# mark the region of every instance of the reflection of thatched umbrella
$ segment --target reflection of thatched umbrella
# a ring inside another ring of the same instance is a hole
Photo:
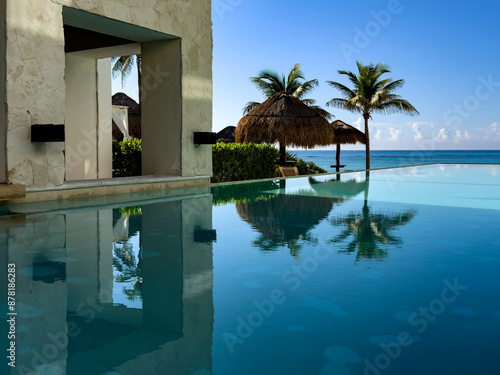
[[[113,95],[112,100],[112,104],[115,105],[124,106],[128,107],[128,113],[129,133],[133,138],[137,138],[141,139],[141,105],[136,102],[131,98],[125,94],[120,92]],[[113,139],[118,140],[123,140],[123,135],[116,125],[113,124],[112,131],[112,135]]]
[[[264,250],[274,250],[279,246],[288,246],[293,256],[297,256],[299,248],[297,244],[297,240],[312,240],[309,231],[329,215],[335,200],[330,198],[316,197],[286,194],[279,194],[266,200],[260,200],[252,202],[240,202],[236,204],[237,212],[242,219],[252,225],[252,227],[262,234],[262,238],[255,242]]]
[[[311,148],[317,145],[328,145],[334,143],[334,132],[327,120],[292,95],[282,92],[274,95],[258,106],[240,120],[235,133],[236,142],[266,143],[270,144],[279,143],[280,147],[280,165],[285,165],[285,147],[291,145],[301,147]]]
[[[367,193],[369,182],[366,180],[359,182],[355,179],[351,179],[347,181],[333,180],[328,180],[324,182],[320,182],[312,177],[309,177],[309,182],[315,194],[322,197],[336,198],[346,200],[352,198],[363,192]]]
[[[364,133],[352,126],[347,124],[340,120],[337,120],[333,122],[332,121],[331,125],[335,133],[335,138],[333,143],[336,143],[337,147],[336,154],[336,171],[339,172],[340,168],[340,156],[341,144],[354,144],[359,142],[366,145],[366,137]]]

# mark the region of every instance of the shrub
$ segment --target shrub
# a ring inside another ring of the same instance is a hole
[[[218,143],[213,146],[213,173],[212,182],[217,182],[238,181],[256,179],[274,178],[278,176],[278,168],[276,162],[279,157],[279,151],[274,147],[269,145],[245,143],[241,144],[237,143]]]
[[[113,141],[113,177],[139,176],[142,175],[142,140],[135,138],[130,140],[117,141]]]
[[[323,173],[327,173],[328,172],[324,169],[318,166],[313,162],[306,162],[301,159],[296,159],[296,161],[295,165],[298,169],[300,175],[315,174]]]
[[[274,147],[270,145],[245,143],[218,143],[213,146],[213,173],[212,182],[222,182],[272,178],[278,177],[279,171],[277,164],[279,157],[279,151]],[[135,138],[131,140],[113,141],[113,177],[139,176],[142,175],[142,143],[140,139]],[[326,173],[324,169],[320,168],[312,162],[305,162],[294,154],[287,152],[287,160],[294,161],[301,175],[309,174]]]
[[[323,173],[327,173],[327,170],[324,169],[318,166],[313,162],[306,162],[296,156],[298,155],[290,151],[286,151],[286,160],[289,161],[295,161],[294,167],[295,165],[298,169],[300,175],[316,174]]]

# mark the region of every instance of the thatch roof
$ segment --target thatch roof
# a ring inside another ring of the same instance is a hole
[[[115,105],[124,106],[128,107],[128,111],[129,133],[133,138],[137,138],[141,139],[141,105],[136,102],[131,98],[124,93],[120,92],[112,95],[112,104]],[[112,136],[114,140],[123,140],[123,135],[113,121],[112,132]]]
[[[366,138],[365,134],[356,128],[352,126],[347,124],[340,120],[335,120],[331,125],[335,133],[335,138],[333,143],[340,144],[354,144],[358,142],[363,143],[361,144],[366,144]]]
[[[216,134],[216,142],[233,143],[235,142],[235,133],[236,127],[232,126],[228,126],[220,131]]]
[[[255,108],[247,115],[242,118],[238,124],[235,134],[236,142],[266,143],[270,144],[279,143],[284,146],[291,145],[301,147],[311,148],[317,145],[329,145],[334,143],[334,132],[328,121],[314,111],[295,97],[286,93],[277,93]]]

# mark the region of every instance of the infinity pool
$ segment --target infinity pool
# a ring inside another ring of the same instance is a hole
[[[1,330],[5,354],[14,343],[15,357],[2,359],[2,374],[58,374],[272,375],[293,374],[372,375],[439,375],[500,374],[500,278],[500,166],[435,165],[357,173],[281,180],[99,198],[1,207],[11,215],[0,216],[1,288],[3,316]],[[15,268],[15,302],[8,305],[8,273]],[[15,338],[7,338],[14,328]]]

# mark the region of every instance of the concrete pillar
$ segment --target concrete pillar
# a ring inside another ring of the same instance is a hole
[[[183,328],[183,267],[182,228],[181,215],[182,205],[181,201],[173,201],[142,206],[142,246],[145,251],[152,251],[158,253],[158,256],[144,258],[143,269],[143,303],[144,323],[146,327],[173,333],[182,334]]]
[[[181,39],[169,40],[145,43],[142,44],[142,96],[141,100],[142,110],[142,165],[143,175],[181,176],[181,161],[182,108],[182,88],[181,75],[182,71],[181,54]]]
[[[64,184],[64,142],[32,143],[30,137],[31,124],[64,124],[64,38],[61,5],[49,1],[15,0],[17,1],[2,1],[2,6],[6,6],[5,20],[6,26],[5,50],[6,74],[6,88],[7,136],[7,179],[9,183],[26,185],[32,187],[45,187]]]
[[[100,232],[98,212],[92,211],[79,211],[66,214],[66,247],[72,251],[68,254],[77,258],[79,262],[67,262],[66,267],[68,277],[84,280],[87,282],[82,283],[72,283],[68,284],[68,311],[75,311],[80,315],[86,315],[89,310],[94,310],[93,306],[100,302],[100,278],[98,265],[100,264],[99,244],[100,240],[99,235]],[[112,269],[107,271],[112,273]]]
[[[96,136],[98,105],[97,101],[96,68],[96,60],[92,58],[66,54],[66,72],[65,76],[66,86],[66,180],[97,179],[97,153]]]
[[[5,21],[6,13],[6,1],[2,1],[0,4],[0,183],[5,183],[6,181],[7,162],[6,158],[7,154],[6,146],[7,120],[5,110],[5,93],[6,71],[5,57],[6,47]]]
[[[97,176],[99,179],[112,178],[112,87],[111,64],[111,58],[97,60],[97,85],[98,107],[98,121],[97,144]]]
[[[107,210],[102,210],[97,212],[97,228],[96,237],[98,237],[98,249],[95,250],[98,252],[98,283],[100,287],[99,294],[99,302],[102,304],[113,304],[113,219],[113,211],[109,209]]]

